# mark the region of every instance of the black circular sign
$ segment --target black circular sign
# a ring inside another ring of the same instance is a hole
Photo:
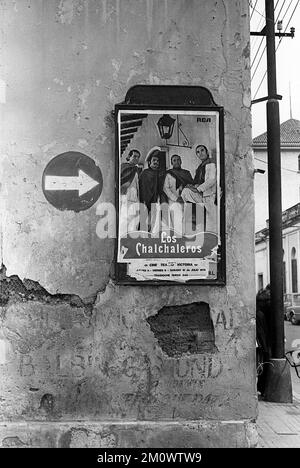
[[[102,174],[100,169],[91,158],[79,152],[65,152],[52,159],[47,165],[43,173],[42,182],[42,188],[47,201],[60,210],[71,210],[77,212],[86,210],[92,206],[97,200],[102,192],[103,182]]]

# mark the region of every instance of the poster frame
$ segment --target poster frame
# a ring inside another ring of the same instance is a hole
[[[199,105],[194,105],[189,106],[185,105],[157,104],[130,104],[122,103],[116,105],[114,110],[115,128],[115,203],[117,216],[116,217],[116,235],[114,261],[113,278],[116,283],[121,285],[152,286],[180,286],[201,285],[226,286],[226,254],[225,217],[225,181],[224,128],[224,108],[216,105],[205,106]],[[219,158],[219,182],[220,196],[219,200],[220,240],[221,243],[218,250],[219,260],[217,266],[217,278],[213,279],[194,279],[183,282],[179,282],[174,280],[164,280],[150,279],[141,281],[127,275],[127,263],[118,263],[119,225],[119,190],[120,164],[119,131],[120,131],[118,119],[119,112],[124,110],[139,111],[153,110],[162,113],[168,113],[171,111],[195,111],[199,112],[206,111],[212,111],[218,113],[219,130],[218,128],[220,153]]]

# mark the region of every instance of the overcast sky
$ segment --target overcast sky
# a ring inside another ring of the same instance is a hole
[[[277,93],[283,96],[280,102],[280,121],[281,123],[289,119],[291,114],[290,97],[289,87],[291,88],[292,112],[292,118],[300,120],[300,0],[274,0],[275,7],[275,19],[283,20],[283,33],[286,27],[288,27],[286,32],[290,32],[290,27],[295,27],[295,36],[293,39],[288,37],[282,39],[280,44],[276,53],[277,77]],[[266,69],[266,56],[265,51],[257,69],[257,66],[265,45],[265,37],[263,40],[258,52],[262,37],[251,36],[252,90],[252,99],[256,99],[262,97],[267,96],[267,80],[266,75],[258,92],[257,91]],[[252,132],[254,137],[266,131],[266,102],[252,105]],[[265,0],[251,0],[251,3],[255,10],[250,7],[251,21],[251,31],[260,31],[263,27],[265,23],[264,17],[265,11]],[[288,24],[295,7],[296,9],[289,25]],[[279,45],[279,38],[276,38],[276,45]]]

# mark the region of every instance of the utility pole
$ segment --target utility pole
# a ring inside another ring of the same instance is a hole
[[[268,157],[268,184],[269,206],[269,231],[270,253],[270,286],[272,315],[271,320],[271,338],[272,356],[267,373],[265,397],[266,401],[283,402],[292,402],[292,389],[290,369],[285,357],[284,340],[283,291],[283,258],[282,235],[282,214],[281,191],[281,162],[280,141],[279,96],[277,95],[275,34],[274,21],[274,0],[265,0],[267,67],[268,88],[267,109],[267,135]]]

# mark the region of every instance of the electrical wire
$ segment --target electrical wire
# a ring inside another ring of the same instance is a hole
[[[297,2],[292,13],[290,17],[287,25],[284,31],[285,33],[293,17],[300,0],[297,0]],[[283,38],[281,37],[278,45],[276,50],[277,50]]]
[[[252,75],[252,81],[261,62],[263,56],[266,49],[266,44],[260,56],[259,60],[255,69]],[[264,37],[262,37],[259,47],[251,65],[251,69],[254,65],[254,63],[257,56],[260,48],[264,39]],[[274,25],[276,24],[279,18],[279,16],[286,1],[286,0],[283,1],[283,2],[280,10],[275,21]],[[277,0],[274,11],[276,8],[279,2],[279,0]],[[291,3],[294,0],[291,0],[290,5]]]
[[[263,49],[258,62],[254,71],[251,78],[253,80],[257,70],[260,64],[265,52],[266,48],[266,46],[264,46],[264,49]],[[263,37],[262,40],[264,39]]]
[[[257,95],[264,80],[267,73],[267,70],[265,70],[265,72],[258,87],[256,92],[254,96],[254,100],[255,99]],[[285,33],[291,21],[296,9],[298,5],[300,0],[297,0],[296,6],[295,7],[290,18],[286,27],[284,31],[284,33]],[[282,40],[282,38],[280,38],[280,40],[276,48],[276,53],[278,49]]]
[[[258,45],[258,47],[254,58],[252,61],[251,67],[252,67],[259,52],[259,48],[260,49],[264,38],[259,38],[259,36],[254,36],[256,37],[252,37],[252,45],[253,51],[257,44],[260,39],[259,47]],[[260,32],[262,25],[264,22],[264,16],[260,16],[259,21],[256,27],[256,32]],[[253,11],[254,13],[254,10]]]
[[[263,21],[264,23],[265,16],[262,14],[260,14],[260,17],[259,22],[257,26],[257,32],[260,32]],[[252,62],[252,65],[250,66],[253,66],[257,55],[262,44],[264,38],[262,37],[260,41],[260,43],[257,50],[256,55]],[[252,47],[256,47],[258,40],[258,36],[255,36]],[[252,2],[249,2],[250,6],[253,8],[254,8],[256,7],[258,0],[257,0],[254,6],[254,7],[252,6]],[[277,6],[278,6],[279,0],[277,0],[274,10],[276,10]],[[254,9],[252,11],[250,21],[252,17],[254,12]],[[285,1],[286,0],[284,0],[283,5]]]
[[[252,75],[252,80],[253,80],[259,66],[264,54],[267,47],[266,45],[265,45],[255,69]],[[279,18],[279,16],[286,1],[287,0],[284,0],[281,6],[281,8],[279,12],[275,21],[274,25],[276,24]],[[263,37],[259,46],[259,48],[255,56],[252,64],[251,67],[253,66],[261,45],[264,39],[264,37]],[[282,19],[286,16],[286,14],[290,7],[293,0],[290,0],[289,6],[288,6],[286,11]],[[277,2],[275,6],[275,10],[277,6],[279,1],[280,0],[277,0]]]
[[[277,16],[277,19],[279,19],[279,17],[283,8],[285,4],[285,0],[282,2],[282,4],[280,10]],[[276,9],[277,4],[275,7],[275,11]],[[278,2],[277,3],[278,5]]]
[[[265,15],[258,11],[256,8],[252,7],[251,3],[249,2],[250,7],[254,8],[253,9],[253,11],[254,11],[264,18],[265,18]]]
[[[283,21],[290,8],[293,1],[294,0],[290,0],[290,2],[282,18],[282,22]],[[285,2],[286,1],[284,1],[283,6]]]
[[[297,2],[291,15],[288,22],[286,27],[284,31],[284,33],[286,32],[293,17],[300,0],[297,0]],[[267,70],[265,70],[265,72],[259,85],[254,96],[254,100],[255,99],[257,95],[264,80],[267,73]],[[276,53],[277,51],[283,38],[280,38],[280,40],[276,48]],[[285,16],[292,2],[292,0],[291,1],[288,8],[285,13]],[[255,75],[253,75],[252,80],[254,76]]]
[[[277,16],[277,20],[279,20],[280,13],[281,13],[285,4],[285,1],[287,0],[284,0],[281,5],[281,7],[279,11]],[[276,7],[275,8],[276,10]]]
[[[252,6],[252,2],[250,1],[249,0],[249,4],[252,9],[252,12],[250,17],[250,21],[251,20],[257,5],[258,1],[259,0],[256,0],[255,4],[253,5],[255,6]]]
[[[253,79],[260,63],[263,55],[266,49],[266,46],[265,46],[255,70],[253,73],[252,78]],[[276,24],[279,18],[279,16],[286,2],[286,0],[284,0],[281,7],[276,19],[274,25]],[[290,2],[286,10],[282,19],[282,21],[285,17],[290,8],[293,1],[294,0],[290,0]],[[278,4],[278,0],[275,7],[275,10]],[[257,55],[258,54],[256,54],[255,59]],[[287,27],[285,30],[286,31]],[[262,40],[264,39],[263,37]]]
[[[255,36],[251,36],[252,42],[251,46],[253,51],[260,39],[260,43],[257,50],[256,55],[257,55],[259,50],[261,46],[262,40],[263,42],[263,37]],[[257,31],[255,32],[260,32],[262,28],[262,25],[263,21],[260,17],[260,21],[257,26]],[[252,64],[254,61],[253,59]]]

